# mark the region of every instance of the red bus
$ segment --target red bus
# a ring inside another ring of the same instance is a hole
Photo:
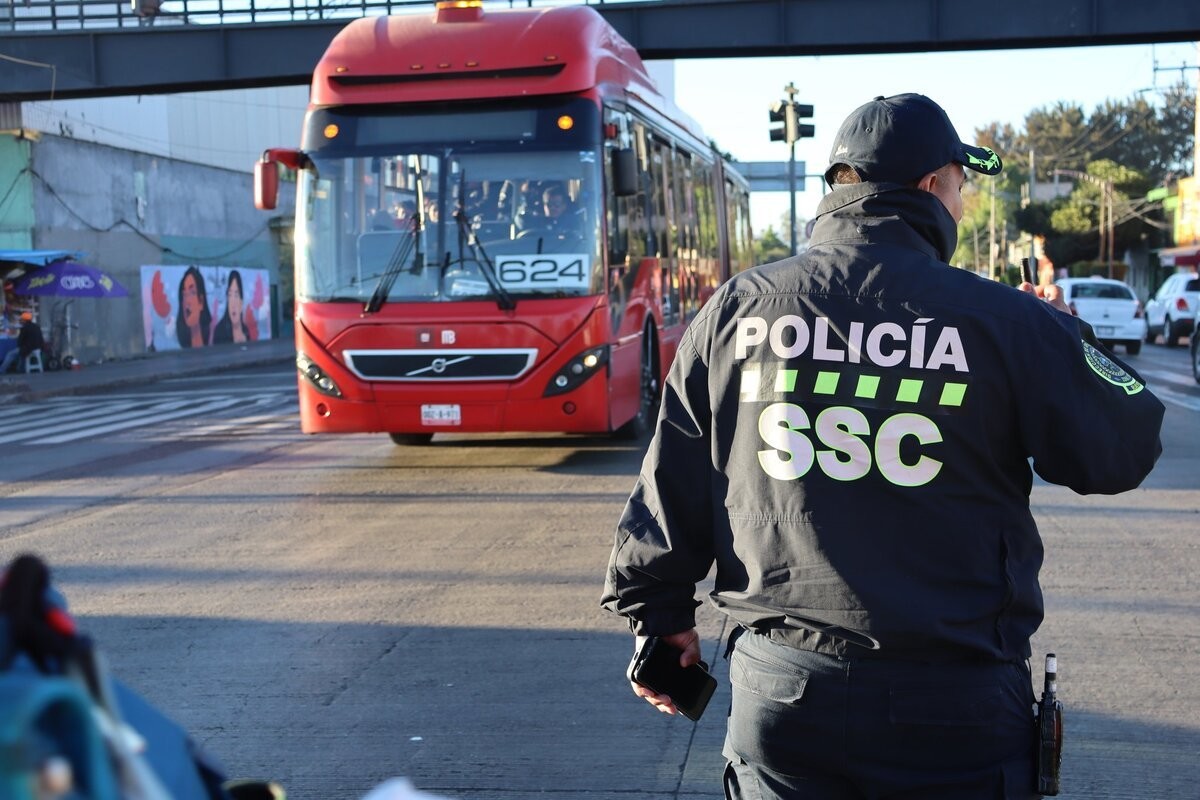
[[[653,425],[662,380],[688,321],[728,275],[752,265],[747,186],[691,122],[659,94],[636,51],[587,6],[486,10],[477,2],[449,2],[429,14],[358,19],[336,35],[315,70],[300,149],[270,149],[255,167],[255,202],[260,209],[275,208],[280,163],[296,170],[295,321],[301,426],[306,433],[386,432],[399,444],[423,443],[442,432],[562,432],[640,435]]]

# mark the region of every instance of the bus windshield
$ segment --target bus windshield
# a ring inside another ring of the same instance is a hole
[[[539,118],[562,116],[563,108],[469,112],[462,109],[401,114],[393,109],[390,114],[313,113],[306,133],[309,162],[298,177],[296,243],[297,294],[306,301],[363,302],[372,312],[385,302],[438,302],[493,299],[506,304],[520,298],[581,296],[603,291],[603,273],[598,236],[600,181],[598,134],[547,137],[539,142]]]

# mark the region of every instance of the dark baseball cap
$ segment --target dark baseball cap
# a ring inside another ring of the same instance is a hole
[[[937,103],[924,95],[907,93],[888,97],[880,96],[852,111],[838,130],[830,156],[830,169],[825,173],[828,182],[833,164],[846,164],[856,168],[865,181],[909,183],[952,162],[986,175],[996,175],[1003,169],[1000,157],[989,148],[969,145],[962,142],[946,113]]]

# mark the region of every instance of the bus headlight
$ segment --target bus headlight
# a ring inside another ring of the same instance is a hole
[[[609,349],[606,345],[585,350],[574,358],[553,376],[544,391],[543,396],[548,397],[565,393],[571,391],[579,386],[596,372],[607,365],[609,358]]]
[[[308,380],[319,393],[329,396],[338,398],[342,397],[342,392],[335,382],[314,362],[302,353],[298,353],[296,359],[297,368],[301,376]]]

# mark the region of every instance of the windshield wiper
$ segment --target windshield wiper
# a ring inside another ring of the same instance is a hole
[[[423,177],[419,162],[415,165],[416,175],[416,206],[409,232],[395,248],[391,256],[386,270],[371,297],[364,307],[363,314],[377,313],[387,299],[410,251],[416,248],[410,273],[417,276],[424,268],[424,253],[422,244],[425,227],[424,218],[424,208]]]
[[[482,273],[492,291],[495,295],[498,307],[502,310],[515,310],[516,302],[508,291],[503,288],[495,272],[493,262],[484,250],[475,233],[471,230],[466,218],[465,212],[460,204],[454,214],[460,233],[466,237],[467,244],[480,267]]]
[[[396,280],[403,268],[410,252],[414,249],[414,242],[418,245],[413,260],[412,272],[416,274],[423,266],[423,258],[419,247],[420,233],[420,217],[418,212],[408,232],[395,247],[389,259],[387,268],[381,277],[371,297],[364,306],[363,314],[377,313],[387,299]]]

